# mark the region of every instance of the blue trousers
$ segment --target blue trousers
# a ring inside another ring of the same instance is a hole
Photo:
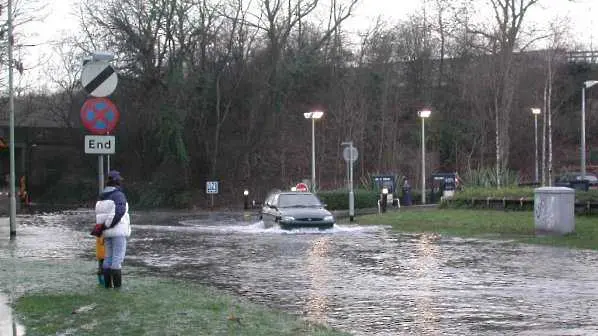
[[[105,246],[105,256],[103,264],[103,269],[121,269],[124,259],[126,252],[127,239],[123,236],[119,236],[117,237],[109,237],[105,238],[104,242]]]

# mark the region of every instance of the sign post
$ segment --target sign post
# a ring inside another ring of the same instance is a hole
[[[343,151],[343,157],[347,163],[348,167],[348,178],[349,200],[349,216],[351,223],[354,219],[354,202],[353,179],[353,163],[357,160],[358,156],[358,151],[353,145],[353,141],[350,141],[341,143],[341,146],[347,146]]]
[[[211,197],[211,207],[214,207],[214,195],[219,193],[219,182],[217,181],[207,181],[206,184],[206,193],[210,195]]]
[[[120,116],[118,110],[114,104],[106,97],[113,93],[118,83],[118,77],[116,72],[109,62],[113,58],[112,54],[104,52],[96,52],[92,55],[91,60],[85,61],[81,75],[81,82],[85,91],[94,98],[87,99],[81,109],[80,116],[84,126],[92,133],[98,135],[107,135],[115,128]],[[102,192],[104,185],[104,163],[103,154],[114,154],[115,142],[114,136],[109,139],[91,139],[86,136],[85,143],[85,153],[92,154],[98,154],[98,175],[99,193]],[[109,155],[108,157],[108,169],[110,169]]]

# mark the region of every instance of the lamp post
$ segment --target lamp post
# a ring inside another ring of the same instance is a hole
[[[586,160],[585,129],[585,89],[593,86],[598,83],[598,80],[590,80],[584,82],[582,89],[582,117],[581,124],[582,122],[581,129],[581,181],[585,180],[586,168]]]
[[[422,110],[417,112],[422,121],[422,132],[421,130],[422,136],[421,142],[422,150],[422,173],[421,180],[422,178],[421,184],[422,188],[421,193],[421,200],[422,204],[426,204],[426,198],[425,200],[426,194],[426,184],[425,180],[426,176],[425,169],[425,119],[431,116],[431,110]]]
[[[16,193],[15,182],[16,178],[15,167],[15,129],[14,111],[13,66],[13,46],[14,42],[13,31],[12,8],[12,1],[8,0],[7,5],[7,13],[8,17],[7,21],[8,39],[8,66],[9,114],[9,157],[10,163],[9,202],[10,239],[16,238]]]
[[[535,136],[535,183],[538,183],[539,179],[539,175],[538,156],[538,116],[541,112],[541,109],[537,108],[531,108],[531,110],[534,116]]]
[[[311,185],[311,192],[315,192],[316,181],[315,164],[315,119],[319,119],[323,116],[324,112],[320,111],[311,111],[313,112],[308,112],[304,113],[304,117],[307,119],[311,119],[312,123],[312,173],[311,180],[312,178]]]

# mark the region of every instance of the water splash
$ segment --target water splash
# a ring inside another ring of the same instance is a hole
[[[298,228],[290,230],[281,229],[277,226],[268,227],[260,220],[251,222],[228,221],[208,222],[204,219],[195,219],[193,220],[184,220],[179,222],[180,225],[171,225],[167,226],[159,225],[139,225],[133,226],[137,229],[162,231],[193,232],[201,232],[227,234],[233,233],[256,234],[279,234],[290,235],[313,234],[348,234],[371,233],[378,232],[386,229],[389,226],[374,226],[345,225],[335,224],[331,229],[305,228]]]

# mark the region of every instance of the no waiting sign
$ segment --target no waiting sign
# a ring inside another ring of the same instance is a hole
[[[88,130],[94,134],[103,135],[112,132],[118,122],[120,114],[116,106],[107,98],[91,98],[86,100],[80,111],[80,116],[83,124]]]

